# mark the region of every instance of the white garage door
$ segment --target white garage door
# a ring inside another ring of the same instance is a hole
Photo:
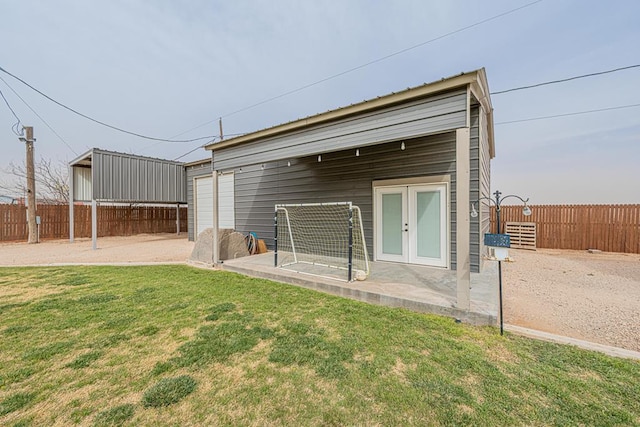
[[[212,228],[213,224],[213,199],[212,176],[196,178],[194,186],[195,190],[194,200],[195,198],[195,234],[196,238],[201,232],[207,228]]]
[[[205,229],[213,227],[213,196],[212,177],[208,176],[195,179],[195,193],[194,197],[195,201],[195,228],[196,236]],[[226,228],[235,229],[234,192],[234,173],[224,174],[219,176],[218,181],[219,197],[218,202],[219,216],[219,228]]]

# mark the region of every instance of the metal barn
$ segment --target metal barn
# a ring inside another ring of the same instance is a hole
[[[109,151],[93,148],[69,163],[69,196],[70,241],[74,241],[74,202],[92,203],[92,232],[93,248],[97,248],[97,206],[101,203],[130,203],[175,205],[179,213],[179,206],[187,203],[186,175],[183,163],[167,160]]]

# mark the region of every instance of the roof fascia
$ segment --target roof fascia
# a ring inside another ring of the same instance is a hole
[[[193,161],[192,162],[184,163],[185,168],[186,167],[195,166],[202,164],[210,163],[212,160],[212,158],[210,156],[209,158]]]
[[[487,115],[487,121],[490,157],[495,158],[494,122],[493,124],[493,108],[492,106],[486,73],[484,67],[476,72],[478,77],[479,78],[470,84],[470,90],[474,96],[482,106]]]
[[[82,154],[76,158],[69,162],[69,166],[73,166],[81,162],[82,161],[87,159],[91,157],[95,149],[96,148],[91,148],[91,149]]]

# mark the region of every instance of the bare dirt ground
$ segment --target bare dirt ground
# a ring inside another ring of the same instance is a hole
[[[97,239],[97,249],[93,251],[91,239],[76,239],[73,244],[66,240],[45,241],[37,244],[17,243],[0,243],[0,266],[19,265],[30,265],[98,263],[124,263],[185,262],[191,254],[194,244],[188,241],[186,233],[179,234],[146,234],[123,237],[102,237]]]
[[[513,250],[509,253],[516,262],[503,264],[504,306],[506,323],[607,345],[640,351],[640,254],[601,253],[591,254],[585,251],[554,250],[540,249],[536,251]],[[195,244],[187,240],[186,234],[154,234],[123,237],[106,237],[98,239],[98,250],[91,250],[91,239],[78,239],[72,244],[66,240],[48,241],[33,245],[22,243],[0,243],[0,266],[68,264],[186,262]]]
[[[592,253],[585,251],[539,249],[534,251],[511,249],[510,254],[516,262],[503,264],[504,314],[506,323],[640,352],[640,254]]]

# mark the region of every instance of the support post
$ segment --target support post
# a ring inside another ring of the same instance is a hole
[[[25,144],[26,146],[26,164],[27,186],[28,226],[28,244],[38,243],[38,232],[36,220],[36,193],[35,178],[34,155],[34,148],[33,127],[23,127],[26,132]]]
[[[92,235],[92,249],[95,250],[97,249],[97,201],[94,199],[92,199],[91,204],[91,213]]]
[[[467,311],[470,310],[470,222],[467,208],[470,204],[470,132],[469,128],[460,128],[456,130],[456,268],[457,290],[457,308]]]
[[[502,272],[502,266],[501,261],[498,261],[499,292],[499,301],[500,335],[502,336],[504,333],[503,302],[503,295]],[[500,196],[502,193],[496,189],[495,195],[496,211],[496,216],[497,234],[501,234],[502,232],[500,213],[501,203]]]
[[[353,210],[350,205],[348,216],[348,282],[351,282],[353,277]]]
[[[176,224],[177,230],[176,234],[179,235],[180,233],[180,206],[179,202],[176,206]]]
[[[278,211],[277,206],[274,211],[274,267],[278,267]]]
[[[75,194],[74,187],[75,183],[74,182],[74,176],[73,174],[74,170],[73,166],[69,166],[68,172],[69,178],[69,196],[68,194],[69,202],[69,239],[70,243],[74,243],[74,227],[75,223],[74,216],[74,192]]]
[[[218,171],[214,169],[212,173],[213,201],[213,219],[212,242],[213,246],[212,251],[212,263],[215,267],[219,262],[219,235],[218,231],[219,221],[219,212],[218,189]]]

